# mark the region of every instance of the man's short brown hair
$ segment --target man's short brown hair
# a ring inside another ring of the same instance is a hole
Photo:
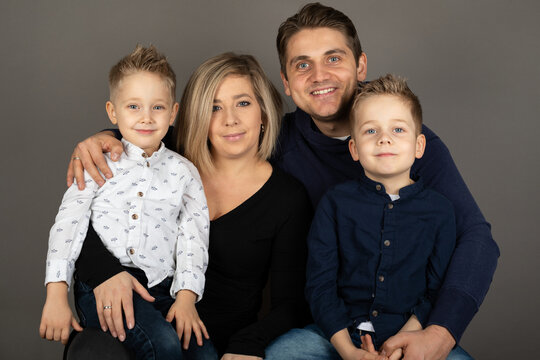
[[[401,77],[390,74],[386,74],[386,75],[364,84],[355,97],[350,113],[351,134],[354,134],[354,128],[356,124],[354,114],[360,105],[362,101],[372,96],[379,95],[392,95],[399,98],[409,105],[413,120],[415,124],[416,135],[421,134],[422,124],[422,109],[418,98],[409,88],[405,79]]]
[[[133,52],[123,58],[115,65],[111,69],[109,73],[109,82],[110,96],[112,98],[116,89],[120,82],[124,77],[140,71],[145,71],[159,75],[163,78],[170,89],[173,102],[176,97],[175,93],[176,87],[176,76],[172,68],[164,55],[158,52],[156,48],[152,45],[145,47],[137,45]]]
[[[281,24],[279,28],[276,43],[282,72],[287,80],[286,67],[286,52],[288,43],[292,36],[303,29],[318,28],[325,27],[340,31],[345,37],[347,42],[348,47],[352,50],[357,66],[359,58],[362,53],[362,50],[356,29],[350,18],[341,12],[331,7],[326,6],[317,2],[307,4],[300,9],[298,13],[290,17]]]

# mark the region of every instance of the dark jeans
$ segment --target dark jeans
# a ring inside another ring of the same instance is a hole
[[[151,288],[147,288],[149,292],[156,300],[152,303],[148,302],[141,298],[137,293],[133,292],[133,303],[135,319],[135,325],[133,329],[128,329],[124,319],[124,327],[126,331],[126,340],[122,343],[135,354],[137,359],[151,360],[156,359],[184,359],[198,358],[203,359],[208,357],[198,353],[215,352],[211,343],[207,342],[200,348],[195,341],[191,341],[188,351],[183,351],[173,323],[166,322],[165,317],[174,300],[169,294],[172,278],[167,278],[161,283]],[[76,281],[74,289],[76,307],[83,327],[100,328],[99,320],[97,315],[95,298],[91,287],[80,281]],[[137,269],[125,269],[146,287],[147,281],[142,271]],[[192,340],[196,339],[192,333]],[[92,346],[99,346],[97,343]],[[212,357],[217,358],[217,354]]]

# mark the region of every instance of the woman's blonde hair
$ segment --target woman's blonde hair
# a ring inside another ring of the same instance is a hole
[[[261,135],[257,156],[262,160],[268,159],[272,154],[280,128],[282,113],[282,98],[255,58],[250,55],[239,55],[229,52],[218,55],[207,60],[200,65],[191,76],[184,90],[180,103],[179,117],[175,129],[175,133],[177,150],[185,155],[202,172],[208,172],[214,170],[214,164],[210,152],[208,137],[210,123],[215,95],[219,86],[226,77],[231,75],[246,76],[250,79],[256,97],[261,109],[261,114],[264,131]]]

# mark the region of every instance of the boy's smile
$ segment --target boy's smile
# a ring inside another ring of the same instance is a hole
[[[397,189],[410,184],[410,169],[416,158],[420,158],[423,154],[426,138],[422,135],[416,135],[417,131],[409,105],[400,98],[393,95],[373,95],[361,101],[354,113],[355,123],[353,130],[355,138],[350,140],[349,147],[352,156],[355,161],[360,161],[364,169],[366,176],[375,181],[383,183],[389,192],[392,189]]]
[[[165,80],[157,74],[144,71],[140,71],[123,77],[111,97],[111,101],[107,102],[106,107],[110,119],[113,124],[117,124],[124,139],[144,150],[150,157],[159,147],[162,139],[167,132],[169,125],[173,124],[178,108],[178,103],[174,103],[171,91]]]

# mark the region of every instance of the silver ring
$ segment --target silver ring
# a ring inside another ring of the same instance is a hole
[[[103,306],[104,311],[105,310],[108,309],[112,309],[112,306],[110,305],[105,305],[107,306]]]
[[[74,156],[73,155],[72,160],[81,160],[80,157],[76,156]]]

